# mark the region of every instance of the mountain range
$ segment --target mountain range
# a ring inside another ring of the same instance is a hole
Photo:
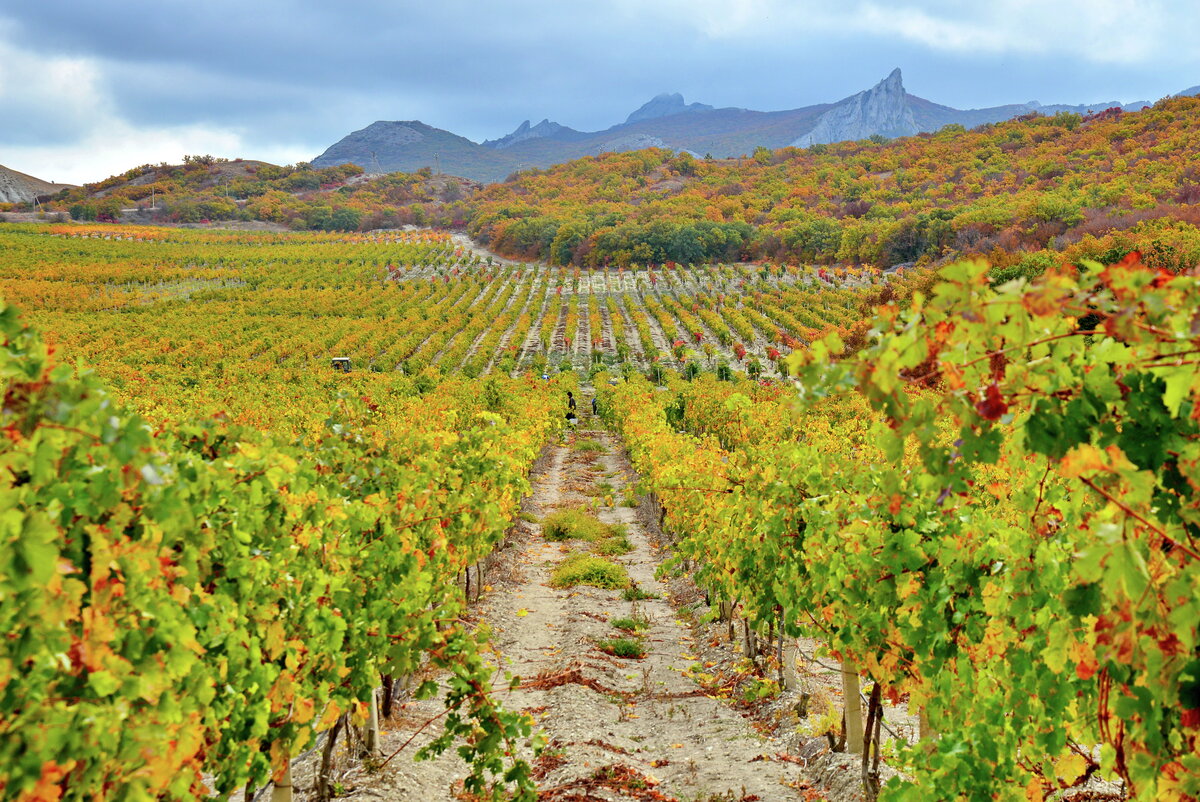
[[[532,127],[527,119],[508,135],[479,143],[418,121],[378,121],[339,140],[311,162],[322,167],[352,162],[370,172],[413,171],[425,167],[483,182],[501,181],[512,172],[529,167],[544,167],[603,152],[662,147],[699,156],[730,157],[748,154],[761,145],[770,149],[861,139],[876,135],[895,137],[937,130],[951,123],[970,128],[1031,113],[1053,114],[1060,111],[1086,113],[1118,106],[1127,111],[1139,110],[1150,102],[1123,104],[1117,101],[1072,105],[1043,105],[1035,101],[976,109],[956,109],[909,94],[904,88],[900,69],[895,69],[875,86],[837,102],[771,112],[689,103],[678,93],[658,95],[628,115],[625,121],[602,131],[582,132],[546,119]],[[1198,86],[1180,94],[1198,94]]]

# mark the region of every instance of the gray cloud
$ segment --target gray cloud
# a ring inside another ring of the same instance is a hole
[[[546,0],[482,3],[475,0],[353,0],[337,3],[302,0],[210,0],[202,4],[133,0],[117,4],[50,2],[12,4],[0,13],[0,116],[0,163],[24,148],[86,142],[97,119],[170,142],[218,133],[213,148],[235,142],[250,156],[300,152],[310,158],[344,134],[378,119],[419,119],[478,140],[502,135],[524,119],[546,117],[588,131],[609,126],[659,91],[681,91],[691,101],[777,110],[838,99],[876,82],[896,65],[903,67],[908,90],[943,104],[977,106],[1019,101],[1068,102],[1151,99],[1200,82],[1200,56],[1192,45],[1200,30],[1191,0],[1062,0],[1058,3],[997,0],[985,5],[923,0],[904,4],[823,0],[599,0],[586,4]],[[45,63],[60,64],[89,90],[27,78]]]

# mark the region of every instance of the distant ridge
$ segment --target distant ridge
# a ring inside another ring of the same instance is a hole
[[[64,189],[70,188],[74,185],[52,183],[11,169],[0,165],[0,203],[28,203],[40,198],[53,195]]]
[[[625,151],[653,147],[719,158],[749,155],[759,146],[774,149],[880,136],[891,138],[935,131],[951,123],[970,128],[1033,113],[1052,115],[1061,111],[1085,114],[1115,107],[1134,112],[1150,102],[1041,105],[1038,101],[964,110],[938,104],[906,92],[899,67],[874,86],[837,102],[768,113],[735,107],[717,108],[698,102],[687,103],[680,93],[660,93],[629,114],[625,121],[602,131],[582,132],[546,119],[532,126],[528,119],[504,137],[479,143],[417,121],[378,121],[341,139],[312,161],[317,168],[352,162],[369,172],[412,171],[426,167],[481,182],[499,182],[515,171],[552,165],[609,151]],[[1200,94],[1199,85],[1180,94]]]

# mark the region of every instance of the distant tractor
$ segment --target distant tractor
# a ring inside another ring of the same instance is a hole
[[[351,360],[347,357],[336,357],[331,359],[331,365],[335,372],[347,373],[351,372]]]

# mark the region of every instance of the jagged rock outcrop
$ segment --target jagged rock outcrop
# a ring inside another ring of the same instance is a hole
[[[903,85],[901,71],[898,67],[875,86],[843,100],[820,116],[813,129],[795,140],[791,145],[798,147],[866,138],[876,134],[891,137],[914,135],[920,131]]]
[[[611,140],[601,144],[595,148],[595,153],[612,152],[624,152],[649,148],[670,148],[661,138],[643,133],[634,133]]]
[[[52,183],[5,167],[0,164],[0,203],[28,203],[38,198],[52,195],[72,185]]]
[[[509,147],[519,142],[542,137],[549,137],[559,133],[571,131],[571,129],[551,121],[547,118],[531,128],[529,120],[525,120],[518,128],[511,133],[498,139],[483,141],[482,145],[498,149]]]
[[[712,106],[696,102],[685,104],[683,96],[679,93],[663,93],[656,96],[633,112],[627,117],[625,124],[675,115],[678,114],[714,110]]]

